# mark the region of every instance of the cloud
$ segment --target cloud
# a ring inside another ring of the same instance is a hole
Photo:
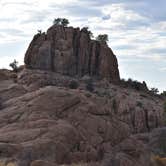
[[[160,71],[165,72],[166,72],[166,67],[163,67],[159,69]]]
[[[143,71],[153,73],[159,72],[163,74],[165,70],[160,70],[165,68],[166,58],[166,12],[165,8],[166,4],[166,0],[141,0],[137,1],[129,0],[83,0],[85,1],[77,0],[61,0],[57,1],[53,0],[31,0],[24,2],[21,0],[0,0],[0,9],[1,13],[0,18],[0,37],[4,40],[0,40],[0,61],[5,61],[6,63],[15,57],[21,59],[18,61],[23,62],[24,53],[29,43],[33,36],[37,32],[38,28],[45,32],[49,26],[51,26],[53,19],[57,17],[64,17],[69,19],[72,26],[78,27],[88,26],[95,36],[105,33],[109,35],[109,45],[117,56],[120,64],[121,75],[127,77],[130,73],[132,77],[136,73],[147,77],[152,80],[153,74],[144,74]],[[14,44],[14,45],[9,53],[3,51],[11,46],[7,44]],[[152,64],[157,67],[151,67],[148,71],[145,67]],[[26,43],[20,51],[21,43]],[[132,70],[128,70],[128,66],[132,66]],[[19,47],[16,43],[19,43]]]
[[[100,33],[105,33],[109,34],[110,40],[109,44],[113,49],[119,57],[124,57],[124,53],[126,57],[135,58],[150,58],[154,60],[161,59],[155,57],[164,57],[165,48],[166,28],[166,20],[162,20],[158,19],[158,21],[154,22],[154,18],[158,16],[159,19],[161,14],[166,11],[161,7],[166,3],[161,0],[156,4],[157,1],[151,0],[151,4],[149,0],[141,0],[137,2],[133,2],[132,0],[104,0],[102,1],[98,0],[94,1],[66,0],[59,1],[49,0],[48,1],[42,0],[31,0],[25,3],[20,0],[2,0],[0,3],[1,12],[0,19],[0,35],[4,37],[4,40],[0,42],[13,42],[23,40],[29,40],[38,29],[46,30],[51,24],[53,19],[56,17],[66,17],[70,19],[72,25],[77,26],[89,26],[92,31],[94,32],[95,36]],[[160,6],[161,11],[157,13],[150,12],[151,15],[147,14],[153,4]]]

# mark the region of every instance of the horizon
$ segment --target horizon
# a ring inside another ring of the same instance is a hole
[[[58,2],[54,2],[53,0],[49,0],[46,2],[43,0],[31,0],[27,2],[23,2],[22,0],[0,0],[0,7],[2,12],[0,18],[0,35],[2,39],[0,43],[0,68],[9,68],[9,64],[15,59],[19,62],[20,65],[23,64],[24,55],[34,35],[40,28],[44,33],[52,24],[54,18],[61,17],[67,18],[70,22],[69,26],[80,27],[88,26],[94,35],[107,33],[109,36],[108,46],[112,49],[118,60],[120,74],[121,78],[137,80],[141,82],[145,81],[149,87],[159,88],[160,92],[166,90],[166,76],[165,78],[166,68],[166,12],[164,8],[166,5],[166,0],[158,0],[157,2],[154,0],[140,0],[139,2],[128,0],[105,0],[101,2],[100,0],[92,1],[93,0],[81,2],[80,0],[65,0]]]

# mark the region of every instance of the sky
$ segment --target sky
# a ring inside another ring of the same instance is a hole
[[[79,27],[88,26],[95,36],[99,34],[109,34],[109,40],[108,44],[111,48],[118,59],[121,78],[131,78],[140,81],[146,81],[149,87],[156,87],[161,91],[166,90],[166,8],[166,0],[58,0],[60,1],[54,0],[0,0],[0,68],[8,68],[10,62],[12,62],[15,58],[21,64],[23,64],[24,55],[30,42],[39,29],[45,32],[52,24],[54,18],[62,17],[69,19],[70,23],[70,26]]]

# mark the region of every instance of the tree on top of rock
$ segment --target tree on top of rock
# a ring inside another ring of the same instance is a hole
[[[166,97],[166,91],[164,91],[160,94],[165,97]]]
[[[61,21],[61,19],[60,18],[56,18],[55,20],[54,18],[53,24],[56,25],[60,25]]]
[[[37,30],[38,34],[42,34],[42,30]]]
[[[108,35],[106,34],[101,34],[97,36],[96,39],[98,41],[103,42],[107,42],[108,40]]]
[[[154,94],[158,94],[159,91],[158,88],[151,88],[151,90],[150,91]]]
[[[64,18],[61,20],[61,24],[64,26],[68,26],[69,22],[69,20]]]
[[[56,25],[68,26],[69,22],[69,20],[65,18],[56,18],[55,20],[54,18],[53,24]]]
[[[93,34],[89,29],[89,27],[84,27],[80,30],[87,33],[88,33],[89,37],[92,38],[94,37]]]
[[[14,70],[12,71],[16,72],[18,71],[18,63],[14,58],[14,61],[8,65]]]

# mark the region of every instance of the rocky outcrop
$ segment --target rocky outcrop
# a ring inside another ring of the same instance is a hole
[[[132,130],[132,133],[148,132],[155,128],[162,126],[163,122],[163,101],[159,98],[151,95],[143,91],[140,92],[136,90],[128,88],[123,88],[119,86],[110,84],[107,80],[95,81],[94,79],[93,84],[93,92],[96,96],[100,97],[104,100],[103,105],[105,105],[107,109],[111,108],[113,110],[110,112],[120,120],[128,124]],[[29,70],[25,69],[22,73],[19,74],[18,78],[18,82],[23,85],[27,85],[27,87],[30,91],[34,90],[38,90],[39,88],[52,85],[50,86],[64,87],[68,89],[70,84],[74,79],[71,77],[61,75],[53,72],[36,70]],[[78,91],[83,91],[81,90],[87,91],[88,77],[83,77],[79,79],[75,79],[78,85]]]
[[[17,79],[17,77],[16,73],[13,72],[9,70],[5,69],[0,69],[0,81],[2,81],[7,80],[5,81],[13,79],[13,81],[16,77]]]
[[[152,134],[150,133],[154,128],[163,126],[162,114],[163,116],[162,101],[160,98],[141,92],[129,89],[124,89],[119,86],[110,84],[107,80],[96,81],[94,84],[94,90],[91,94],[86,88],[86,77],[78,79],[79,85],[78,89],[70,89],[67,84],[72,80],[71,77],[65,76],[54,72],[37,70],[24,69],[18,76],[17,84],[12,82],[1,89],[2,80],[0,83],[0,147],[1,156],[0,163],[5,166],[9,163],[15,166],[32,166],[45,165],[54,166],[64,164],[69,165],[73,163],[89,163],[80,165],[87,166],[107,166],[111,165],[116,166],[132,166],[151,166],[151,153],[156,154],[158,150],[154,151],[155,147],[159,148],[162,137],[156,133]],[[155,141],[154,147],[150,145]]]
[[[20,97],[14,98],[4,102],[0,114],[0,143],[1,157],[15,157],[20,165],[28,166],[34,160],[43,160],[53,162],[60,164],[84,161],[84,162],[99,161],[103,159],[104,151],[104,146],[109,150],[111,145],[117,144],[130,135],[130,128],[123,122],[119,122],[116,118],[108,116],[109,110],[106,111],[104,107],[102,108],[99,103],[94,101],[85,96],[85,94],[78,91],[70,91],[54,87],[47,87],[37,91],[25,94]],[[10,149],[7,151],[4,149]]]
[[[94,76],[98,78],[107,78],[109,81],[118,83],[120,79],[117,60],[111,49],[109,48],[105,42],[100,42],[90,39],[88,32],[81,30],[78,28],[58,26],[55,25],[48,29],[46,34],[44,33],[35,35],[25,55],[25,63],[27,68],[40,69],[53,71],[62,74],[72,76],[77,76],[81,77],[87,75]]]
[[[35,36],[28,49],[25,58],[26,68],[21,67],[18,73],[13,74],[13,72],[5,70],[0,71],[0,166],[57,166],[63,164],[63,166],[75,165],[88,166],[159,166],[164,165],[166,153],[166,128],[163,127],[165,118],[163,107],[164,100],[158,96],[147,93],[146,83],[141,84],[130,81],[130,86],[123,84],[111,84],[119,82],[119,74],[117,61],[115,56],[105,43],[90,40],[88,33],[77,28],[57,26],[53,26],[47,32],[47,34],[39,34]],[[76,84],[71,87],[71,83]]]

